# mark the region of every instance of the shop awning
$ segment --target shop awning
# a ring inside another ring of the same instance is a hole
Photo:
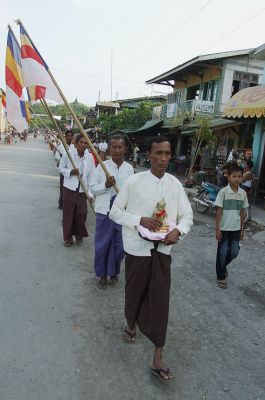
[[[222,116],[232,118],[230,117],[236,118],[236,117],[240,118],[242,117],[246,118],[250,117],[252,118],[256,117],[259,118],[265,115],[265,86],[263,85],[253,87],[249,87],[240,91],[230,98],[224,109]]]
[[[196,132],[196,130],[194,129],[190,130],[181,130],[181,135],[188,136],[194,136]]]
[[[150,120],[146,121],[146,123],[141,127],[135,130],[120,130],[120,132],[125,133],[129,135],[130,134],[143,133],[148,130],[156,126],[157,126],[162,123],[162,119],[153,119],[155,120]]]
[[[221,118],[218,118],[210,120],[210,128],[211,128],[213,132],[230,127],[238,126],[243,124],[244,123],[240,121],[230,120]],[[188,123],[190,124],[185,124],[180,127],[180,129],[181,135],[188,136],[194,136],[196,132],[199,127],[199,125],[195,123]]]
[[[214,119],[210,122],[210,126],[212,129],[214,131],[227,128],[232,127],[238,126],[244,124],[244,122],[232,120],[225,119],[221,118],[216,118],[218,119]]]

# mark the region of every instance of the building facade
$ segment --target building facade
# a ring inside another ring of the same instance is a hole
[[[262,81],[263,72],[265,61],[259,57],[255,57],[256,49],[246,49],[198,56],[162,74],[147,81],[147,84],[157,84],[171,86],[172,92],[168,97],[167,104],[159,107],[154,107],[153,114],[153,119],[163,119],[162,129],[165,133],[177,135],[176,155],[180,155],[195,144],[194,135],[196,128],[196,116],[201,115],[210,116],[212,132],[217,137],[217,147],[223,156],[227,156],[232,148],[245,148],[251,146],[255,125],[253,121],[225,120],[221,118],[224,107],[232,95],[244,88],[259,85]]]

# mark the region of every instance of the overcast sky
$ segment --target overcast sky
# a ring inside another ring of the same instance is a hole
[[[158,94],[170,91],[167,87],[156,85],[147,86],[144,82],[198,55],[218,52],[256,47],[265,42],[265,4],[264,0],[140,0],[9,0],[0,0],[0,85],[5,88],[4,78],[7,23],[11,24],[18,37],[19,31],[13,19],[20,18],[68,99],[72,101],[77,97],[79,101],[93,106],[101,92],[101,100],[111,100],[111,50],[113,55],[113,82],[112,98],[115,99],[117,91],[120,99]]]

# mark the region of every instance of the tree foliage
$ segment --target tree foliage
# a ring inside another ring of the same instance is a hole
[[[98,123],[104,132],[109,133],[118,130],[129,129],[127,130],[133,129],[137,129],[144,125],[146,121],[150,119],[152,114],[152,110],[155,105],[152,102],[144,101],[139,103],[139,105],[134,109],[125,108],[116,115],[100,114],[99,118]]]
[[[207,145],[212,146],[216,144],[216,137],[212,134],[212,130],[210,126],[210,124],[211,118],[205,115],[198,115],[195,119],[195,124],[199,127],[197,127],[195,136],[196,138],[196,142],[192,159],[189,171],[189,176],[192,171],[203,142]]]
[[[49,107],[53,115],[62,117],[60,121],[57,121],[62,129],[66,128],[65,127],[66,122],[66,118],[69,113],[65,105],[61,105],[49,105]],[[52,122],[48,116],[46,116],[46,113],[41,103],[40,102],[36,102],[35,104],[31,106],[31,109],[37,114],[42,114],[41,118],[48,127],[53,129],[54,127],[53,123]],[[75,101],[76,102],[70,103],[72,107],[77,115],[77,116],[85,113],[89,111],[90,109],[91,108],[82,103],[79,103]],[[39,127],[43,127],[43,124],[36,118],[35,118],[33,114],[34,125],[35,124]]]
[[[210,122],[211,120],[212,119],[207,116],[203,115],[198,115],[195,120],[195,124],[199,125],[196,131],[196,135],[197,139],[201,142],[204,141],[208,145],[214,145],[216,142],[216,137],[212,134],[212,130],[210,126]]]

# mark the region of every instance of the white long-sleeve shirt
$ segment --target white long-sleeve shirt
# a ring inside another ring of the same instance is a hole
[[[110,201],[113,196],[117,194],[113,187],[109,188],[105,187],[106,178],[105,174],[101,166],[99,164],[95,171],[94,177],[91,186],[92,191],[96,197],[95,202],[95,212],[102,214],[107,215],[110,210]],[[120,189],[124,184],[129,177],[134,174],[133,167],[128,163],[124,161],[118,169],[117,164],[112,161],[112,159],[104,161],[104,163],[111,176],[115,177],[117,187]]]
[[[64,147],[62,143],[59,143],[56,148],[55,151],[55,160],[59,162],[60,162],[62,155],[66,152]],[[68,148],[69,150],[69,146],[66,144]]]
[[[93,195],[90,188],[95,170],[95,166],[93,158],[90,154],[86,154],[82,157],[79,156],[76,148],[73,148],[69,151],[76,166],[79,170],[80,175],[82,179],[90,197],[93,197]],[[78,177],[74,175],[70,175],[71,171],[73,167],[66,153],[64,153],[62,157],[58,168],[60,173],[64,175],[64,182],[63,186],[71,190],[76,191],[79,185],[79,181]],[[84,192],[80,184],[79,192]]]
[[[166,173],[163,177],[159,179],[149,171],[138,173],[128,179],[122,187],[115,200],[110,212],[109,217],[117,223],[122,225],[122,231],[124,248],[127,253],[137,256],[150,256],[150,250],[154,248],[153,243],[145,240],[140,237],[136,228],[140,223],[141,217],[151,217],[156,208],[156,204],[164,198],[168,215],[168,221],[175,222],[180,233],[183,235],[188,233],[193,222],[193,215],[190,203],[180,181],[172,175]],[[159,244],[158,251],[165,254],[170,254],[172,246],[166,246],[163,244]]]
[[[93,157],[88,149],[86,149],[85,152],[85,156],[89,158],[92,156],[93,159]],[[73,150],[77,148],[75,146],[72,142],[69,148],[69,150]]]

